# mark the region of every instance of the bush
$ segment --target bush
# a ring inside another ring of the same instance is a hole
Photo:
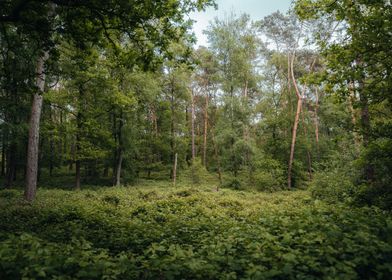
[[[186,169],[182,171],[179,171],[180,173],[179,179],[185,182],[197,185],[204,184],[209,182],[211,183],[216,181],[216,177],[215,179],[214,176],[210,174],[202,163],[200,158],[197,158],[193,161],[192,161],[190,166]]]
[[[19,204],[11,198],[0,197],[0,279],[210,279],[390,279],[392,263],[392,218],[377,208],[350,208],[343,204],[326,204],[321,201],[313,201],[305,191],[267,193],[225,190],[215,192],[208,186],[201,186],[196,190],[179,185],[175,188],[165,187],[150,187],[142,191],[137,188],[109,188],[97,191],[86,200],[86,194],[94,191],[70,192],[40,189],[36,203],[30,204]],[[106,201],[117,201],[118,197],[118,208]]]
[[[284,189],[286,186],[286,178],[284,168],[282,164],[278,161],[271,158],[265,155],[259,155],[255,161],[254,184],[257,190],[264,191],[275,191]]]
[[[14,198],[18,196],[18,191],[11,189],[4,189],[0,191],[0,197],[5,198]]]
[[[240,190],[242,186],[241,181],[237,178],[233,177],[229,177],[231,178],[225,180],[224,187],[236,190]]]
[[[352,202],[354,198],[356,192],[358,188],[353,185],[352,179],[336,169],[335,171],[330,171],[318,172],[314,174],[314,178],[310,184],[310,190],[313,197],[318,199],[322,199],[332,203],[337,202]]]

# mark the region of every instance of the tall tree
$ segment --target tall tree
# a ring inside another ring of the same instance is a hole
[[[109,1],[85,1],[81,2],[52,0],[54,1],[1,1],[0,8],[3,12],[0,18],[0,22],[14,26],[22,32],[36,38],[39,46],[38,52],[36,85],[38,89],[38,93],[34,95],[30,123],[25,198],[29,201],[34,200],[36,189],[36,180],[38,164],[39,127],[42,103],[42,94],[45,83],[45,63],[49,57],[49,53],[54,50],[56,40],[63,38],[73,40],[82,46],[88,42],[99,43],[104,36],[115,46],[116,35],[124,34],[132,40],[139,41],[143,47],[140,57],[145,61],[150,60],[158,50],[164,50],[171,40],[181,37],[187,31],[184,19],[185,14],[196,9],[201,9],[207,5],[212,4],[211,0],[197,1],[167,1],[149,2],[119,1],[115,0]],[[137,31],[140,26],[144,31],[141,38]],[[152,44],[144,44],[146,37]]]

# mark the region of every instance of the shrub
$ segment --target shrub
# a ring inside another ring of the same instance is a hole
[[[343,204],[327,204],[319,200],[313,201],[306,191],[267,193],[225,190],[211,192],[209,187],[194,189],[167,186],[151,188],[146,193],[152,194],[146,200],[138,188],[109,188],[97,191],[86,203],[86,193],[93,191],[68,192],[41,189],[36,202],[32,204],[17,204],[14,199],[0,197],[0,205],[4,206],[0,212],[0,279],[233,279],[389,279],[392,265],[392,218],[377,208],[350,208]],[[115,208],[103,199],[114,196],[122,203]]]
[[[350,178],[346,176],[342,172],[336,171],[330,171],[318,172],[314,174],[314,178],[310,184],[310,189],[312,196],[318,199],[322,199],[331,202],[352,202],[357,189],[354,185]]]
[[[107,195],[103,197],[102,200],[103,201],[110,204],[117,206],[120,202],[120,200],[117,196],[111,195]]]
[[[191,183],[192,184],[198,185],[209,182],[213,182],[217,180],[210,174],[202,163],[200,158],[198,158],[193,161],[192,161],[190,166],[186,169],[182,171],[180,171],[180,177],[179,175],[180,180]]]
[[[254,184],[257,190],[264,191],[275,191],[284,189],[286,185],[285,182],[286,180],[284,168],[280,162],[265,155],[259,155],[256,159],[254,164],[255,168],[254,177]]]
[[[230,188],[236,190],[240,190],[242,186],[242,184],[241,182],[238,178],[234,177],[230,177],[230,178],[225,180],[225,182],[223,186],[227,188]]]

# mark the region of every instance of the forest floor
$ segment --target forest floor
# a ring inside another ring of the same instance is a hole
[[[36,201],[31,205],[22,201],[22,190],[0,190],[0,279],[45,279],[49,278],[68,279],[239,279],[388,279],[392,274],[392,219],[389,214],[376,208],[356,208],[341,204],[329,204],[313,199],[308,191],[297,191],[269,193],[223,189],[217,191],[214,186],[183,186],[173,187],[166,183],[155,183],[148,185],[121,187],[93,188],[76,192],[56,189],[39,189]]]

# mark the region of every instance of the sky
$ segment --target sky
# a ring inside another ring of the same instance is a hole
[[[213,21],[214,17],[222,18],[234,12],[234,14],[239,15],[243,13],[249,14],[252,20],[259,20],[268,15],[278,10],[284,13],[289,9],[291,4],[292,0],[215,0],[218,5],[218,11],[213,8],[209,8],[204,12],[191,13],[190,17],[197,22],[195,22],[193,28],[197,38],[197,46],[203,45],[207,47],[207,39],[203,32],[208,26],[210,21]]]

